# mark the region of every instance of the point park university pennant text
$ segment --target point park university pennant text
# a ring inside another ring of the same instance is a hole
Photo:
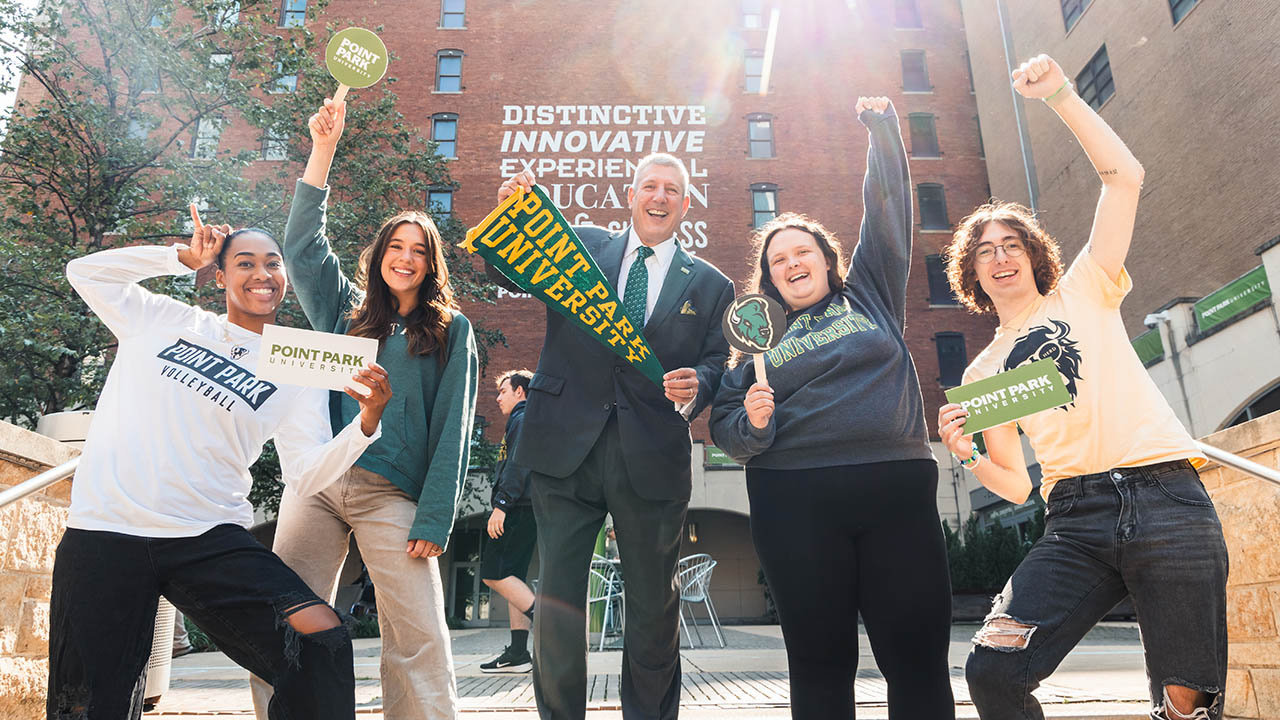
[[[625,359],[654,383],[661,386],[664,372],[636,323],[625,313],[622,302],[588,251],[541,187],[535,186],[531,193],[520,190],[506,199],[476,227],[469,230],[462,248],[480,256],[518,286],[572,321],[582,330]]]

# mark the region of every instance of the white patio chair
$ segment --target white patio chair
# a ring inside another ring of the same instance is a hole
[[[591,607],[594,603],[601,602],[605,603],[598,650],[603,650],[605,640],[611,627],[617,627],[619,635],[625,631],[625,597],[623,580],[615,564],[597,555],[593,559],[589,569],[588,606],[588,618],[591,612]]]
[[[680,560],[677,570],[676,582],[680,595],[679,619],[691,648],[695,647],[688,626],[693,624],[693,629],[698,639],[698,646],[702,643],[692,606],[698,603],[705,605],[714,632],[721,648],[725,647],[725,641],[721,632],[719,620],[709,593],[709,588],[713,570],[717,562],[706,554],[698,554]],[[689,604],[690,617],[687,624],[684,615],[684,607]]]

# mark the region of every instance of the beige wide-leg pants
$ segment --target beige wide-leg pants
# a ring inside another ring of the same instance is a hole
[[[338,576],[348,552],[350,534],[354,532],[360,551],[377,591],[378,618],[382,642],[381,670],[383,715],[386,720],[455,719],[458,709],[456,682],[444,606],[443,589],[437,558],[412,558],[404,551],[418,505],[401,490],[380,475],[354,466],[337,481],[318,494],[303,499],[286,487],[282,497],[273,549],[319,597],[334,601]],[[253,676],[251,683],[254,706],[259,720],[266,720],[266,706],[273,690],[263,681]]]

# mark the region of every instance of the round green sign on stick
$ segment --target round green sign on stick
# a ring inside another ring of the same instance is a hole
[[[379,81],[388,69],[387,48],[376,34],[364,28],[352,27],[336,33],[328,43],[325,54],[326,67],[339,86],[333,98],[335,103],[343,102],[348,89],[369,87]]]

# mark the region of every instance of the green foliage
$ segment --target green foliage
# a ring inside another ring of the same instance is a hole
[[[365,616],[354,618],[350,629],[352,639],[372,638],[376,638],[380,637],[380,630],[377,617],[366,615]]]
[[[1044,534],[1044,514],[1042,508],[1037,510],[1024,542],[1016,528],[1004,527],[996,522],[982,530],[976,516],[970,516],[961,532],[954,531],[945,520],[943,526],[949,561],[952,591],[958,593],[993,593],[999,591],[1017,566],[1029,551],[1033,543]]]
[[[322,63],[324,41],[336,27],[363,23],[361,18],[335,19],[321,38],[305,28],[277,28],[279,3],[262,0],[168,0],[58,3],[55,15],[40,15],[18,0],[0,0],[0,37],[5,49],[28,48],[17,67],[0,70],[0,89],[24,79],[24,91],[8,118],[0,165],[0,417],[30,427],[41,414],[94,405],[114,352],[115,339],[68,286],[63,269],[72,258],[109,247],[186,241],[189,201],[200,199],[207,222],[262,227],[282,239],[289,196],[311,144],[305,121],[335,88]],[[434,146],[398,111],[394,60],[383,83],[351,93],[344,136],[333,167],[327,232],[345,270],[354,276],[358,252],[372,240],[384,219],[404,209],[425,207],[428,188],[453,188],[446,162],[434,154]],[[494,291],[470,259],[456,250],[465,230],[457,219],[436,214],[457,298],[492,302]],[[270,138],[290,162],[261,162],[261,148],[233,151],[228,140],[196,142],[199,128],[215,124],[232,136]],[[269,448],[254,469],[254,501],[272,511],[279,502],[278,460]],[[151,288],[211,308],[222,304],[211,283],[198,287],[188,280],[158,279]],[[498,330],[476,326],[483,364],[490,344],[506,342]],[[280,323],[306,327],[291,295],[281,310]],[[327,8],[327,0],[306,4],[311,20]],[[281,78],[297,77],[294,91],[281,91]]]
[[[218,651],[217,646],[209,636],[192,621],[184,616],[183,621],[188,633],[188,640],[194,652]]]

